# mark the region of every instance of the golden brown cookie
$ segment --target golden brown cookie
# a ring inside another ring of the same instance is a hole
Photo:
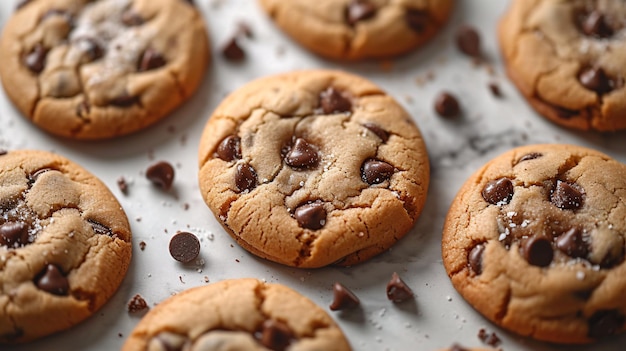
[[[453,201],[443,229],[442,248],[444,264],[454,286],[464,298],[480,312],[498,325],[525,336],[558,343],[588,343],[625,330],[626,302],[622,295],[626,289],[626,265],[624,261],[626,228],[626,166],[599,152],[578,146],[553,144],[526,146],[514,149],[492,160],[470,177]]]
[[[226,230],[241,246],[257,255],[287,265],[301,267],[319,267],[334,263],[349,265],[363,261],[386,250],[412,228],[424,205],[429,181],[428,156],[420,132],[408,114],[394,99],[370,82],[360,77],[339,71],[312,70],[294,72],[259,79],[237,90],[224,100],[209,119],[200,142],[199,155],[199,182],[203,198]]]
[[[60,0],[50,1],[32,0],[19,7],[5,25],[0,45],[0,74],[6,93],[22,114],[47,131],[61,136],[79,139],[104,139],[135,132],[161,119],[190,97],[202,81],[209,59],[207,33],[201,14],[188,0]]]
[[[322,56],[329,58],[343,60],[355,60],[373,58],[388,58],[405,53],[423,44],[435,35],[447,21],[453,6],[453,0],[404,0],[400,1],[378,0],[321,0],[317,1],[301,0],[260,0],[261,5],[281,29],[306,48]]]
[[[222,281],[205,286],[190,289],[176,295],[159,304],[142,319],[123,346],[121,351],[204,350],[244,350],[249,351],[288,350],[311,351],[319,350],[332,351],[350,351],[351,347],[340,329],[328,314],[310,300],[284,285],[263,283],[255,279],[238,279]]]
[[[0,343],[24,342],[66,329],[80,322],[94,313],[114,294],[125,275],[131,258],[131,235],[129,223],[124,212],[117,201],[105,185],[78,165],[60,156],[45,152],[21,150],[0,155],[0,284]]]
[[[626,89],[624,85],[626,52],[626,41],[623,36],[626,31],[626,1],[574,0],[570,1],[550,0],[514,0],[509,10],[500,22],[499,33],[500,44],[509,76],[529,102],[540,114],[554,122],[567,127],[585,130],[612,131],[626,129]]]

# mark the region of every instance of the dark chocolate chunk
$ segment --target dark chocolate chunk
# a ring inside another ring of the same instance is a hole
[[[556,246],[559,250],[563,252],[569,256],[575,258],[584,258],[589,254],[590,248],[583,235],[582,231],[577,228],[572,228],[556,238]]]
[[[294,213],[294,217],[297,221],[300,227],[307,229],[316,230],[320,229],[324,226],[326,222],[326,218],[327,214],[322,203],[315,202],[313,203],[303,204],[295,209]]]
[[[609,37],[613,35],[614,31],[608,23],[607,23],[605,15],[598,11],[592,11],[583,21],[582,26],[582,30],[586,35],[593,36],[600,38],[605,38]]]
[[[279,321],[269,319],[264,321],[260,332],[258,338],[261,344],[271,350],[280,351],[284,351],[291,343],[293,336],[293,334],[288,325],[280,321]]]
[[[248,164],[238,164],[236,168],[235,181],[236,188],[239,193],[252,190],[256,187],[257,183],[257,177],[256,172],[252,166]]]
[[[139,102],[139,98],[136,96],[132,96],[127,94],[123,94],[123,95],[118,96],[110,100],[110,104],[117,107],[129,107]]]
[[[17,247],[25,245],[29,243],[28,225],[23,222],[6,222],[0,225],[0,244],[9,247]]]
[[[582,193],[578,190],[571,184],[558,180],[555,188],[551,195],[550,199],[553,204],[558,207],[562,209],[573,210],[580,208],[583,204],[583,197]]]
[[[145,50],[138,63],[138,67],[137,68],[139,72],[147,71],[159,68],[165,65],[166,61],[162,54],[152,48],[149,48]]]
[[[285,157],[285,163],[292,167],[301,168],[308,168],[316,166],[318,162],[319,157],[318,153],[318,149],[312,144],[308,143],[305,139],[301,138],[297,138],[289,151]]]
[[[360,301],[356,295],[346,287],[340,283],[336,282],[333,286],[333,293],[334,297],[333,301],[330,306],[330,309],[334,311],[338,310],[342,310],[354,308],[360,305]]]
[[[93,229],[96,234],[103,235],[113,236],[113,232],[112,229],[94,220],[90,219],[88,219],[88,221],[92,226]]]
[[[169,190],[173,183],[175,172],[173,167],[169,162],[161,161],[154,164],[148,168],[146,172],[146,176],[152,183],[161,188],[165,190]]]
[[[223,48],[222,51],[223,56],[229,61],[233,62],[237,62],[242,61],[246,57],[245,53],[241,47],[238,43],[237,37],[235,36],[229,40]]]
[[[405,21],[408,27],[414,31],[418,33],[424,32],[427,28],[431,20],[428,12],[422,10],[416,9],[407,9],[405,16]]]
[[[24,65],[31,71],[35,73],[40,73],[44,70],[48,51],[42,44],[38,43],[28,54],[24,56],[23,61]]]
[[[414,294],[410,288],[399,276],[395,271],[392,275],[391,279],[388,283],[386,288],[387,298],[391,301],[396,302],[396,303],[405,301],[409,299],[413,298]]]
[[[56,266],[52,264],[48,264],[44,269],[40,275],[36,280],[36,286],[40,289],[49,293],[56,295],[63,296],[68,294],[69,288],[69,283],[67,279],[63,274],[61,270]]]
[[[194,234],[187,232],[177,232],[171,239],[169,245],[169,251],[172,257],[176,260],[180,262],[187,263],[192,261],[198,257],[200,250],[200,243],[198,239]]]
[[[458,116],[460,113],[460,106],[458,101],[455,96],[447,92],[442,92],[436,97],[434,106],[436,111],[440,116],[449,118]]]
[[[349,25],[352,26],[356,25],[357,22],[365,20],[374,17],[377,11],[376,6],[367,0],[352,0],[348,5],[346,11],[346,20]]]
[[[121,20],[123,24],[130,27],[131,26],[137,26],[142,25],[145,21],[143,17],[138,13],[132,9],[128,9],[122,13],[122,15]]]
[[[127,309],[129,313],[137,313],[145,311],[149,309],[149,307],[147,303],[141,295],[137,294],[128,302],[127,307]]]
[[[550,240],[543,236],[532,236],[522,241],[520,249],[522,255],[528,263],[535,266],[544,267],[549,266],[553,259],[554,254]]]
[[[583,70],[582,70],[578,77],[581,84],[586,88],[595,92],[599,94],[603,94],[611,91],[614,87],[614,83],[602,68],[596,67],[589,67]]]
[[[589,323],[588,336],[591,338],[598,339],[613,335],[619,332],[624,328],[625,318],[618,310],[599,310],[590,317],[588,323]]]
[[[531,160],[536,159],[543,156],[541,153],[532,152],[523,156],[518,160],[518,164],[522,162]]]
[[[320,105],[324,114],[340,113],[351,112],[352,108],[352,104],[350,100],[343,96],[339,91],[332,87],[329,87],[328,89],[320,93]]]
[[[499,178],[501,179],[493,180],[489,181],[485,186],[482,191],[482,195],[485,200],[490,203],[496,205],[504,204],[508,204],[511,200],[514,194],[514,188],[513,184],[511,180],[507,178]]]
[[[482,260],[485,249],[485,244],[478,244],[471,250],[468,256],[468,262],[469,266],[474,273],[478,275],[482,274]]]
[[[459,27],[456,34],[456,40],[457,46],[461,52],[471,57],[478,58],[481,56],[481,44],[480,37],[476,29],[468,25],[464,25]]]
[[[389,133],[379,126],[378,124],[374,123],[364,123],[363,126],[372,132],[381,139],[383,143],[387,142],[389,138]]]
[[[230,135],[223,139],[219,145],[216,152],[217,156],[221,159],[227,162],[233,161],[241,158],[241,141],[239,137],[234,135]]]
[[[381,183],[391,178],[395,170],[393,166],[386,162],[373,159],[367,159],[363,164],[361,168],[361,177],[363,181],[371,185]]]

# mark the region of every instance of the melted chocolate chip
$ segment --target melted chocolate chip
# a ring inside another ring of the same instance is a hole
[[[238,164],[236,168],[235,181],[237,192],[243,192],[252,190],[256,187],[257,183],[257,177],[256,172],[252,166],[247,164]]]
[[[360,305],[360,301],[356,295],[346,287],[340,283],[336,282],[333,286],[333,293],[334,297],[333,301],[330,306],[330,309],[334,311],[338,310],[342,310],[354,308]]]
[[[285,157],[285,163],[292,167],[299,168],[308,168],[316,166],[319,158],[318,153],[318,149],[313,145],[309,143],[305,140],[301,138],[297,138],[295,142]]]
[[[387,298],[391,301],[396,302],[396,303],[405,301],[414,297],[413,291],[410,288],[399,276],[395,271],[392,275],[391,279],[388,283],[386,288]]]
[[[580,208],[583,204],[583,196],[581,192],[577,190],[574,186],[565,182],[558,180],[555,188],[551,195],[551,202],[556,206],[562,209],[573,210]]]
[[[295,209],[294,213],[294,217],[298,223],[300,227],[307,229],[316,230],[321,229],[325,225],[327,213],[323,206],[323,204],[318,202],[303,204]]]
[[[284,351],[291,343],[293,336],[293,334],[288,325],[280,321],[270,320],[268,319],[263,322],[262,328],[259,336],[258,337],[261,344],[271,350],[280,351]]]
[[[40,73],[44,70],[48,51],[43,45],[38,43],[28,54],[24,56],[23,61],[24,65],[31,71],[34,73]]]
[[[582,25],[582,30],[586,35],[601,38],[607,38],[612,36],[614,31],[608,23],[607,23],[605,15],[598,11],[593,11],[583,20]]]
[[[223,48],[222,51],[223,56],[229,61],[233,62],[237,62],[242,61],[246,57],[245,53],[238,43],[237,37],[232,37],[226,44]]]
[[[17,247],[25,245],[29,243],[28,225],[23,222],[4,222],[0,227],[0,244],[9,247]]]
[[[187,232],[179,232],[172,237],[169,244],[169,251],[172,257],[176,260],[180,262],[187,263],[192,261],[198,257],[200,250],[200,243],[198,239],[194,234]]]
[[[169,162],[161,161],[154,164],[147,169],[146,173],[146,177],[155,185],[165,190],[169,190],[173,183],[175,172],[173,167]]]
[[[602,68],[596,67],[590,67],[583,70],[579,75],[579,80],[582,85],[586,88],[595,92],[599,94],[603,94],[612,91],[614,86],[614,83]]]
[[[517,163],[519,164],[519,163],[535,159],[539,158],[543,156],[541,153],[532,152],[523,156],[519,159]]]
[[[430,17],[428,13],[422,10],[416,9],[407,9],[405,16],[405,21],[408,27],[414,31],[418,33],[422,33],[426,30],[430,22]]]
[[[395,170],[393,166],[386,162],[373,159],[367,159],[363,164],[361,170],[361,177],[363,181],[371,185],[381,183],[389,179],[393,174]]]
[[[522,256],[526,259],[528,263],[535,266],[544,267],[549,266],[553,259],[554,254],[550,240],[543,236],[532,236],[522,241],[520,249]]]
[[[68,294],[69,288],[69,283],[67,279],[63,274],[61,270],[56,266],[52,264],[48,264],[39,277],[36,281],[36,286],[40,289],[49,293],[56,295],[63,296]]]
[[[34,172],[28,176],[29,185],[30,185],[34,184],[41,175],[49,171],[50,171],[54,170],[50,168],[43,168]]]
[[[588,337],[596,339],[603,338],[620,332],[623,328],[625,322],[625,318],[618,310],[601,310],[594,313],[589,319],[588,324],[589,322]]]
[[[451,94],[446,92],[442,92],[436,97],[434,106],[436,111],[440,116],[449,118],[458,116],[460,113],[460,106],[458,101],[455,96]]]
[[[224,138],[219,145],[216,152],[217,156],[221,159],[227,162],[233,161],[241,158],[241,139],[237,136],[231,135]]]
[[[342,95],[339,91],[332,87],[329,87],[328,89],[320,93],[320,105],[324,114],[341,113],[351,112],[352,106],[351,101]]]
[[[375,16],[377,10],[376,6],[367,0],[354,0],[349,3],[346,9],[346,21],[350,26],[354,26],[357,22],[365,20],[371,18]]]
[[[499,178],[501,179],[493,180],[489,181],[483,189],[482,194],[483,198],[488,202],[495,205],[508,204],[511,200],[514,194],[514,188],[513,184],[511,180],[507,178]]]
[[[481,56],[481,44],[480,37],[476,29],[467,25],[465,25],[460,27],[457,31],[456,36],[456,44],[460,51],[467,55],[471,57],[478,58]]]
[[[123,95],[118,96],[110,100],[110,104],[117,107],[129,107],[139,102],[139,98],[136,96],[132,96],[127,94],[123,94]]]
[[[563,252],[569,256],[575,258],[584,258],[588,255],[590,248],[583,235],[582,231],[577,228],[572,228],[556,238],[556,246],[559,250]]]
[[[96,234],[103,235],[112,236],[114,235],[112,229],[94,220],[90,219],[88,219],[88,221],[92,226],[93,229]]]
[[[389,133],[383,129],[377,124],[373,123],[364,123],[363,126],[372,132],[381,139],[383,143],[387,142],[389,138]]]
[[[86,38],[81,38],[76,41],[84,54],[88,62],[94,61],[104,56],[104,49],[98,43],[94,38],[88,38],[84,37]]]
[[[165,65],[166,61],[162,54],[152,48],[147,48],[144,52],[139,62],[137,68],[139,72],[147,71],[159,68]]]
[[[137,26],[142,25],[145,21],[142,16],[135,11],[131,9],[125,10],[122,14],[121,20],[123,24],[130,27],[133,26]]]
[[[471,270],[475,272],[475,274],[480,275],[482,272],[482,260],[485,249],[485,244],[478,244],[471,250],[468,256],[468,263]]]

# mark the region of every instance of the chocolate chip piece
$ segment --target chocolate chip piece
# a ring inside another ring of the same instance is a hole
[[[494,97],[501,98],[503,95],[498,84],[493,82],[492,82],[488,84],[489,89],[491,93]]]
[[[318,153],[318,149],[312,144],[308,143],[305,139],[301,138],[297,138],[289,151],[285,157],[285,161],[289,166],[299,168],[308,168],[316,166],[319,158]]]
[[[219,145],[216,152],[217,156],[221,159],[227,162],[233,161],[241,158],[241,142],[240,138],[234,135],[230,135],[223,139]]]
[[[481,56],[481,46],[480,37],[476,29],[468,25],[465,25],[458,28],[456,35],[456,40],[457,46],[461,52],[471,57],[478,58]]]
[[[137,313],[145,311],[149,309],[149,307],[147,303],[141,295],[137,294],[128,302],[127,307],[127,309],[129,313]]]
[[[435,110],[440,116],[449,118],[458,116],[460,113],[460,106],[458,101],[455,96],[447,92],[442,92],[436,97],[435,102]]]
[[[328,89],[320,93],[320,105],[324,114],[341,113],[351,112],[352,106],[351,101],[342,95],[339,91],[332,87],[329,87]]]
[[[103,235],[113,236],[114,235],[112,230],[108,227],[94,220],[90,219],[88,219],[88,221],[92,226],[93,229],[96,234]]]
[[[373,159],[367,159],[363,164],[361,171],[361,177],[363,181],[371,185],[381,183],[389,179],[393,174],[395,170],[393,166],[386,162]]]
[[[165,65],[166,61],[162,54],[152,48],[147,48],[144,52],[138,64],[138,71],[141,72],[147,71],[159,68]]]
[[[76,40],[77,44],[81,50],[85,55],[87,62],[91,62],[96,60],[104,56],[104,50],[96,40],[92,38],[83,37]]]
[[[83,101],[77,105],[76,108],[76,115],[79,117],[85,117],[89,115],[90,111],[90,105],[88,101]]]
[[[165,190],[169,190],[173,183],[175,172],[173,166],[169,163],[164,161],[160,161],[153,165],[148,168],[146,172],[146,176],[152,183],[161,188]]]
[[[396,302],[396,303],[405,301],[409,299],[413,298],[414,294],[410,288],[399,276],[395,271],[392,275],[391,279],[388,283],[386,288],[387,298],[391,301]]]
[[[578,190],[572,185],[562,181],[558,180],[555,188],[551,195],[551,202],[556,206],[562,209],[573,210],[580,208],[583,204],[583,196],[579,190]]]
[[[589,245],[586,241],[583,235],[582,231],[577,228],[572,228],[558,237],[557,236],[556,242],[556,246],[559,250],[563,252],[569,256],[575,258],[584,258],[588,255],[589,251]]]
[[[223,47],[222,52],[223,56],[229,61],[233,62],[237,62],[242,61],[246,57],[245,53],[238,43],[237,37],[233,37],[233,38],[229,40],[225,46]]]
[[[588,336],[591,338],[598,339],[613,335],[621,331],[625,322],[624,316],[617,310],[599,310],[590,317],[588,323],[589,323]]]
[[[482,272],[482,260],[485,249],[485,244],[478,244],[471,250],[468,256],[468,263],[470,268],[476,275],[480,275]]]
[[[247,164],[238,164],[236,168],[235,181],[236,188],[238,192],[251,191],[256,187],[257,183],[257,177],[256,172],[252,166]]]
[[[289,327],[284,322],[267,319],[263,322],[262,329],[258,338],[261,344],[271,350],[280,351],[284,351],[291,343],[293,336],[293,334]]]
[[[179,232],[172,237],[169,244],[169,251],[172,257],[176,260],[180,262],[187,263],[192,261],[198,257],[200,250],[200,243],[198,239],[194,234],[187,232]]]
[[[119,189],[123,194],[127,195],[128,193],[128,184],[125,179],[124,177],[119,177],[117,180],[117,185]]]
[[[484,343],[495,348],[499,345],[500,345],[501,341],[500,339],[495,332],[488,333],[486,330],[481,328],[478,334],[478,338]]]
[[[582,29],[585,34],[590,36],[594,36],[600,38],[606,38],[612,36],[614,31],[608,23],[607,23],[605,15],[598,11],[593,11],[585,18],[582,24]]]
[[[554,254],[550,240],[543,236],[532,236],[522,241],[520,249],[522,256],[526,259],[528,263],[535,266],[544,267],[549,266],[553,259]]]
[[[130,27],[133,26],[137,26],[142,25],[145,21],[142,16],[135,11],[131,9],[125,10],[122,14],[121,20],[123,24]]]
[[[9,247],[17,247],[25,245],[29,243],[28,225],[23,222],[4,222],[0,227],[0,244]]]
[[[320,229],[325,225],[327,213],[323,206],[323,203],[315,202],[302,205],[296,208],[294,212],[294,217],[297,221],[300,227],[307,229],[316,230]]]
[[[511,180],[507,178],[499,178],[501,179],[493,180],[489,181],[483,189],[482,194],[483,198],[488,202],[495,205],[508,204],[511,200],[513,196],[514,192],[514,188],[513,184]]]
[[[139,102],[139,98],[135,96],[132,96],[127,94],[123,94],[112,99],[110,102],[113,106],[122,107],[129,107]]]
[[[407,9],[405,16],[405,21],[409,28],[418,33],[422,33],[426,30],[428,26],[430,21],[430,17],[428,13],[422,10],[416,9]]]
[[[365,20],[371,18],[375,16],[377,10],[376,6],[367,0],[354,0],[349,3],[346,12],[346,21],[350,26],[354,26],[357,22]]]
[[[45,48],[42,44],[38,43],[24,58],[23,61],[24,65],[31,71],[34,73],[40,73],[44,70],[46,61],[46,57],[48,53],[48,49]]]
[[[36,281],[36,286],[40,289],[49,293],[56,295],[63,296],[68,294],[69,288],[69,283],[67,279],[58,267],[52,264],[48,264],[39,277]]]
[[[334,311],[338,310],[342,310],[354,308],[360,305],[360,301],[356,295],[346,287],[340,283],[335,282],[333,286],[333,293],[334,297],[333,301],[330,306],[330,309]]]
[[[595,92],[599,94],[603,94],[608,92],[613,89],[614,84],[603,69],[598,67],[590,67],[583,70],[579,75],[579,80],[584,87]]]
[[[523,156],[519,159],[517,163],[519,164],[519,163],[535,159],[539,158],[543,156],[541,153],[532,152]]]
[[[372,132],[381,139],[383,143],[387,142],[389,138],[389,133],[383,129],[377,124],[373,123],[364,123],[363,126]]]

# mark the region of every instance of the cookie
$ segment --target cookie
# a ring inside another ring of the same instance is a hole
[[[455,288],[477,310],[496,324],[519,334],[557,343],[587,343],[622,332],[625,328],[626,302],[623,297],[626,286],[626,264],[624,260],[626,228],[626,166],[597,151],[573,145],[545,144],[515,148],[490,161],[467,180],[452,203],[444,225],[442,242],[443,262]]]
[[[310,300],[284,285],[264,283],[254,279],[237,279],[224,281],[190,289],[176,295],[159,304],[144,316],[122,347],[122,351],[202,350],[303,350],[349,351],[351,347],[340,329],[328,314]]]
[[[144,128],[161,119],[190,97],[200,84],[209,61],[208,41],[205,26],[200,13],[188,0],[71,0],[45,1],[31,0],[20,6],[5,25],[0,45],[0,77],[8,96],[21,113],[42,129],[63,137],[79,139],[104,139],[128,134]]]
[[[499,39],[508,75],[535,110],[549,120],[566,127],[583,130],[612,131],[626,129],[626,88],[624,84],[626,68],[623,64],[626,56],[626,3],[622,1],[579,0],[575,1],[543,0],[514,0],[499,25]]]
[[[93,314],[114,294],[125,275],[131,258],[131,235],[129,223],[123,210],[113,195],[103,183],[78,165],[60,156],[43,151],[21,150],[8,152],[0,157],[0,308],[3,312],[0,318],[0,343],[12,343],[28,341],[69,328]]]
[[[394,57],[412,50],[428,41],[443,27],[450,15],[453,5],[453,0],[422,1],[418,0],[393,1],[383,0],[321,0],[313,2],[306,0],[260,0],[260,4],[280,28],[303,46],[316,54],[332,59],[345,60],[377,59]]]
[[[312,70],[294,72],[263,78],[248,84],[233,93],[220,104],[209,120],[202,135],[199,148],[199,184],[203,198],[228,233],[244,248],[259,256],[287,265],[301,267],[320,267],[333,263],[349,265],[363,261],[386,250],[412,228],[424,205],[429,181],[429,166],[427,152],[419,130],[408,114],[394,99],[370,82],[360,77],[339,71]]]

